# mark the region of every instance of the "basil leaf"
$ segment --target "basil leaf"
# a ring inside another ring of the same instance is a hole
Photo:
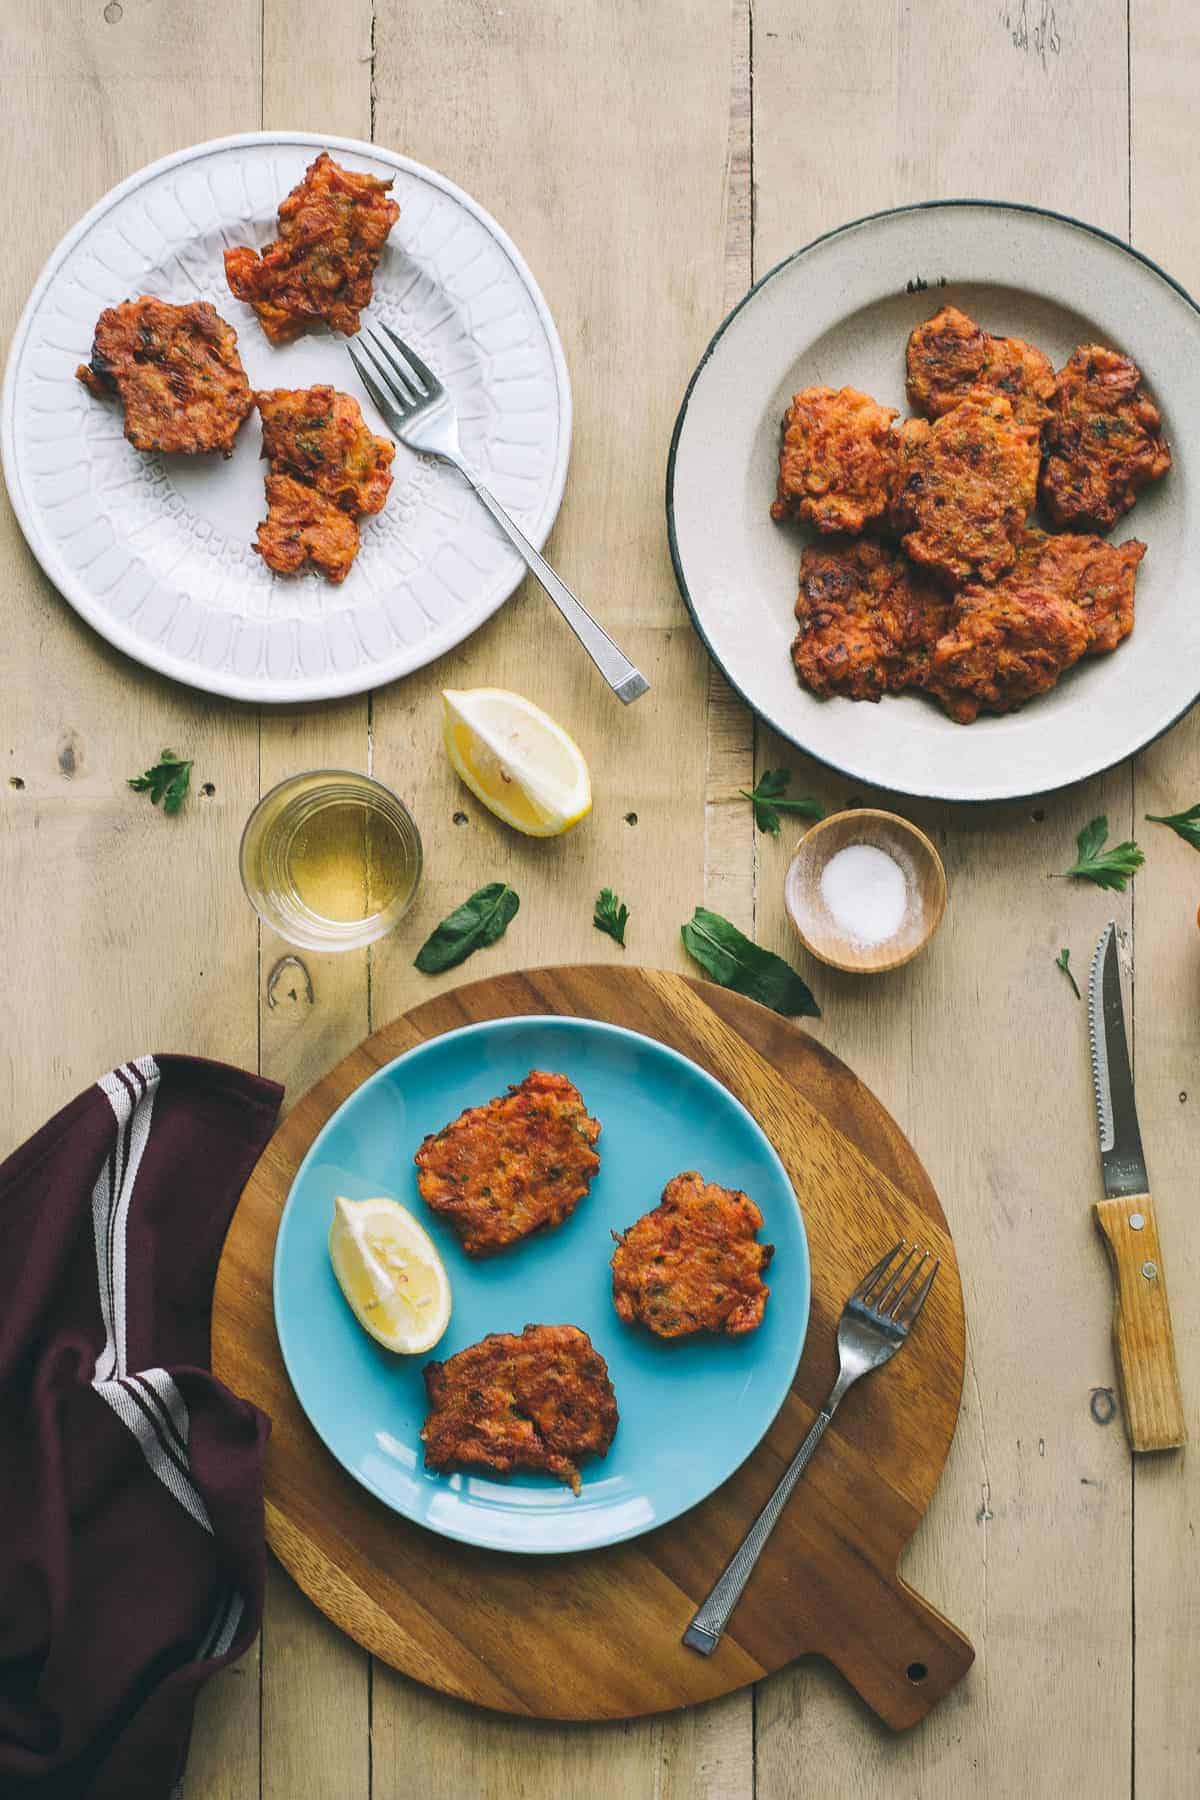
[[[761,1003],[783,1015],[821,1017],[821,1011],[811,991],[796,972],[778,956],[752,942],[726,918],[699,905],[692,918],[680,928],[684,948],[714,981]]]
[[[503,935],[519,907],[519,896],[506,882],[492,882],[480,888],[443,920],[424,943],[416,956],[414,966],[423,973],[436,974],[456,966],[478,949],[491,945]]]

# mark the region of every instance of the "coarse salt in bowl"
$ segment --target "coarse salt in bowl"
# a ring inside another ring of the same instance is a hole
[[[835,814],[812,827],[797,847],[786,873],[784,895],[789,918],[805,946],[823,962],[850,973],[880,972],[906,964],[924,948],[939,924],[946,902],[946,878],[940,855],[925,834],[899,815],[865,808]]]

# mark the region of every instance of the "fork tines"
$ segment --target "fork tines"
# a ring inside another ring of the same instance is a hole
[[[365,387],[380,410],[398,409],[403,416],[428,406],[442,394],[441,384],[415,351],[385,325],[363,331],[360,341],[347,346],[350,357]],[[390,340],[391,349],[380,335],[380,331]]]
[[[938,1272],[940,1261],[932,1252],[910,1245],[903,1239],[897,1242],[866,1275],[852,1297],[877,1317],[888,1319],[905,1331],[909,1328],[922,1308]]]

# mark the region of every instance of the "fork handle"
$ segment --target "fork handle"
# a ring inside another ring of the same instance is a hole
[[[764,1547],[792,1493],[830,1422],[845,1389],[840,1381],[817,1417],[792,1461],[723,1572],[694,1616],[682,1638],[682,1643],[707,1657],[714,1652]]]
[[[487,510],[533,572],[612,689],[626,705],[648,691],[649,683],[592,616],[529,541],[488,489],[477,480],[465,464],[457,463],[460,469]]]

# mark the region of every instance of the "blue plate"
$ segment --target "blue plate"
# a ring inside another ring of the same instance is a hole
[[[428,1041],[397,1059],[363,1084],[328,1121],[296,1174],[279,1228],[274,1267],[275,1318],[284,1360],[301,1406],[330,1451],[357,1480],[398,1513],[447,1537],[490,1548],[541,1554],[592,1549],[640,1535],[704,1500],[752,1452],[774,1418],[793,1380],[805,1338],[810,1298],[809,1253],[798,1201],[778,1156],[753,1118],[727,1090],[686,1058],[646,1037],[606,1024],[574,1018],[521,1017],[477,1024]],[[518,1332],[529,1322],[582,1327],[607,1361],[621,1422],[608,1457],[583,1463],[581,1495],[551,1477],[526,1472],[507,1477],[425,1471],[419,1433],[427,1410],[422,1373],[428,1356],[398,1357],[377,1346],[355,1321],[328,1264],[327,1235],[336,1196],[392,1195],[420,1216],[439,1246],[452,1284],[454,1314],[433,1356],[440,1361],[494,1331]],[[483,1261],[467,1258],[450,1228],[428,1212],[417,1195],[413,1157],[424,1136],[522,1079],[534,1067],[566,1073],[601,1124],[601,1166],[588,1194],[565,1225]],[[654,1205],[671,1176],[693,1167],[715,1182],[747,1191],[764,1213],[763,1238],[777,1246],[768,1274],[771,1296],[761,1328],[743,1337],[665,1342],[618,1320],[611,1299],[612,1236]]]

